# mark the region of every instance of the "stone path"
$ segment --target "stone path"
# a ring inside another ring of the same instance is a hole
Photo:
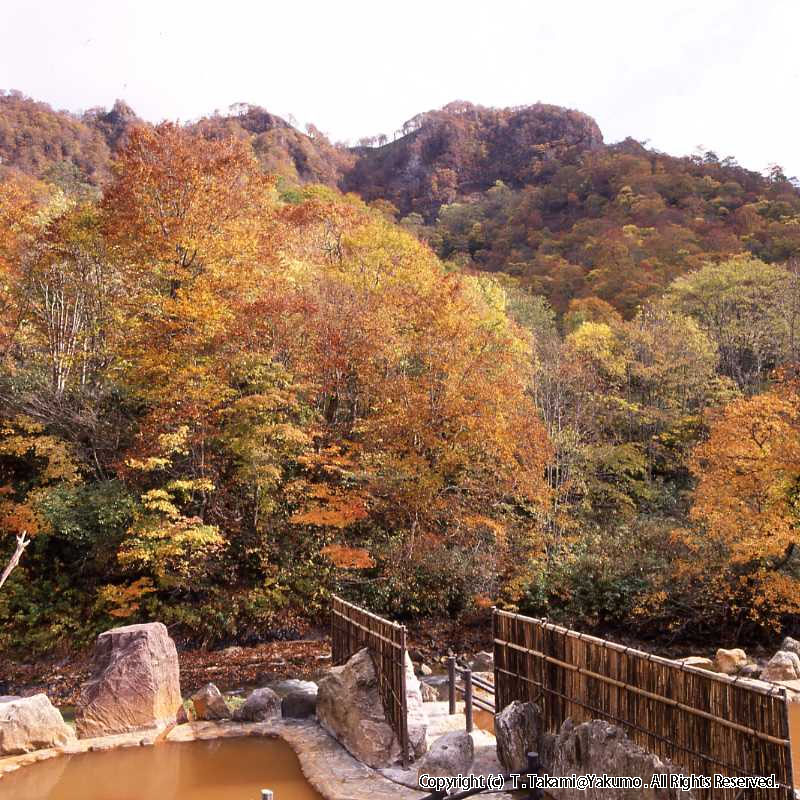
[[[456,707],[458,713],[450,715],[448,701],[436,701],[423,704],[428,716],[428,731],[427,736],[429,745],[438,737],[450,731],[466,731],[466,720],[463,712],[464,702],[459,702]],[[474,757],[472,767],[469,774],[477,776],[485,776],[491,774],[502,774],[504,770],[497,757],[496,750],[496,740],[493,734],[475,727],[471,735],[474,746]],[[381,769],[380,773],[391,780],[409,788],[418,786],[418,765],[409,768],[395,767]],[[488,793],[494,800],[511,800],[512,795],[504,792]]]

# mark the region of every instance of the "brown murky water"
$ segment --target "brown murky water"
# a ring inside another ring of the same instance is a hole
[[[322,800],[321,796],[306,782],[294,752],[282,741],[258,737],[185,743],[168,743],[155,746],[60,757],[21,769],[0,779],[0,800],[260,800],[262,788],[273,790],[275,800]]]
[[[475,727],[479,728],[488,732],[494,735],[494,715],[481,709],[473,708],[473,720]]]

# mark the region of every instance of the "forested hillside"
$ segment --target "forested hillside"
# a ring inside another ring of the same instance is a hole
[[[186,642],[249,641],[297,628],[320,612],[333,589],[405,617],[457,614],[494,603],[645,636],[747,640],[800,628],[800,566],[795,542],[800,522],[800,194],[777,167],[766,178],[713,155],[674,159],[630,141],[608,146],[590,117],[548,105],[498,111],[458,103],[413,119],[397,137],[346,149],[249,105],[187,125],[144,125],[124,103],[73,117],[13,94],[0,97],[0,300],[0,515],[3,564],[23,530],[34,539],[0,593],[0,646],[38,652],[81,645],[115,620],[162,619]]]

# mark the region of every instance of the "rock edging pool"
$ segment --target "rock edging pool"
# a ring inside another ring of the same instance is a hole
[[[264,737],[279,738],[286,742],[297,755],[303,775],[312,787],[327,800],[419,800],[424,793],[398,785],[355,759],[315,721],[278,719],[260,723],[212,722],[192,722],[176,726],[166,732],[155,730],[80,740],[64,748],[52,748],[0,759],[0,789],[3,775],[32,764],[65,755],[110,750],[118,748],[156,745],[159,741],[184,742],[240,737]]]

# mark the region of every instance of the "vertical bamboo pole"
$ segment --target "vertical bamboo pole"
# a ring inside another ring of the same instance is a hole
[[[465,708],[466,730],[470,734],[473,730],[473,706],[472,702],[473,698],[472,673],[470,669],[466,669],[463,673],[465,696]]]
[[[498,635],[498,628],[497,609],[493,605],[492,610],[491,626],[492,628],[493,654],[494,686],[495,686],[494,698],[495,706],[495,714],[499,713],[502,709],[500,705],[500,689],[499,682],[500,676],[498,664],[501,656],[500,651],[500,647],[497,643]]]
[[[449,714],[453,716],[456,712],[456,658],[452,655],[448,657],[448,682]]]

